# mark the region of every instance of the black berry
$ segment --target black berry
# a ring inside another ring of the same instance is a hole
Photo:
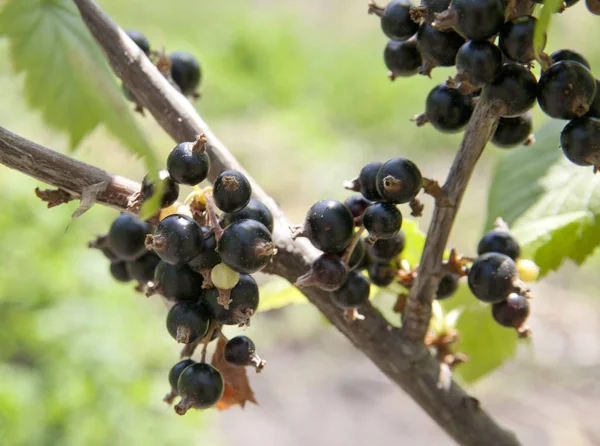
[[[449,9],[450,13],[446,13],[450,22],[452,22],[456,30],[463,36],[471,40],[485,40],[497,34],[504,21],[505,7],[502,0],[453,0],[450,5]],[[441,23],[438,16],[435,23]]]
[[[179,185],[172,179],[167,170],[158,170],[158,180],[151,180],[149,175],[145,176],[142,182],[141,196],[144,201],[149,199],[154,195],[157,181],[161,181],[163,188],[162,193],[161,206],[162,208],[170,206],[178,199],[179,193]]]
[[[126,262],[119,261],[117,262],[112,262],[110,265],[110,272],[114,279],[120,282],[125,283],[131,281],[132,278],[128,271],[126,266]]]
[[[347,198],[344,203],[350,211],[357,225],[360,226],[362,221],[362,216],[364,212],[372,202],[368,200],[361,195],[354,195]]]
[[[328,254],[321,254],[313,263],[309,271],[298,278],[295,284],[297,287],[316,286],[327,291],[334,291],[341,287],[345,282],[348,276],[349,268],[342,260],[339,256]]]
[[[592,14],[596,15],[600,15],[600,0],[586,0],[586,6],[587,8]]]
[[[150,44],[148,40],[145,35],[140,32],[136,30],[127,30],[126,33],[131,40],[149,57],[150,51]]]
[[[395,236],[399,231],[401,227],[403,219],[401,213],[395,205],[390,203],[383,202],[381,203],[374,203],[367,208],[363,215],[363,223],[370,236],[373,241],[381,238],[386,239]]]
[[[363,167],[360,172],[358,178],[359,185],[361,194],[368,200],[373,201],[377,201],[381,199],[381,197],[377,189],[376,178],[377,174],[383,163],[379,162],[371,162]]]
[[[399,204],[409,202],[416,197],[422,186],[422,178],[421,173],[416,165],[410,160],[403,158],[395,158],[383,164],[377,174],[376,181],[378,192],[384,200]]]
[[[349,273],[348,279],[344,285],[337,290],[330,293],[332,301],[335,305],[343,309],[348,309],[355,308],[367,302],[369,298],[370,290],[370,286],[369,282],[365,276],[355,271]]]
[[[374,244],[368,247],[368,253],[374,259],[380,262],[389,262],[399,256],[404,249],[405,245],[405,236],[403,231],[401,231],[393,237],[388,239],[377,239]]]
[[[251,364],[253,355],[255,355],[256,351],[255,345],[251,339],[245,336],[236,336],[228,341],[225,346],[223,354],[226,361],[237,366],[243,367]]]
[[[396,77],[409,77],[418,73],[419,68],[422,64],[422,58],[418,48],[416,40],[402,41],[390,40],[387,44],[384,50],[384,61],[386,66],[390,73],[390,78],[393,79]]]
[[[184,52],[177,52],[172,54],[169,56],[171,63],[171,76],[174,82],[185,96],[190,96],[194,94],[200,83],[201,79],[201,72],[199,64],[195,57],[188,53]]]
[[[473,103],[471,95],[462,95],[458,90],[450,88],[443,83],[434,88],[429,94],[426,101],[425,115],[428,121],[438,130],[444,133],[453,133],[461,131],[467,124],[473,112]]]
[[[457,290],[459,285],[459,275],[449,272],[444,274],[438,285],[435,297],[436,299],[441,300],[451,297]]]
[[[192,343],[202,338],[207,334],[210,322],[209,318],[205,314],[199,305],[195,303],[182,301],[175,304],[169,311],[167,315],[166,325],[170,334],[177,342],[187,344]]]
[[[523,326],[530,313],[530,307],[528,299],[525,297],[516,293],[511,293],[506,300],[496,303],[492,307],[492,313],[494,320],[504,327],[513,328],[517,329]]]
[[[451,0],[421,0],[420,6],[423,10],[425,22],[432,23],[435,19],[435,14],[444,12],[450,6]]]
[[[148,236],[147,242],[147,246],[153,249],[165,262],[173,264],[183,264],[192,260],[202,253],[203,237],[200,225],[194,220],[186,215],[172,214],[160,221],[153,236]]]
[[[456,56],[457,80],[468,82],[472,86],[478,88],[491,81],[498,75],[502,67],[503,57],[502,53],[496,45],[487,41],[468,41],[461,46]]]
[[[589,117],[600,118],[600,80],[596,78],[596,94],[592,103],[589,108],[588,113],[585,115]]]
[[[509,257],[503,254],[497,253],[487,253],[478,257],[471,267],[468,276],[468,285],[475,297],[484,302],[490,303],[494,303],[502,301],[514,290],[516,281],[518,277],[518,271],[515,262]]]
[[[561,134],[561,144],[563,152],[568,159],[575,164],[582,166],[600,166],[600,120],[595,118],[585,117],[572,120],[566,125]]]
[[[155,270],[155,281],[159,288],[162,295],[169,300],[174,301],[183,301],[198,302],[203,292],[202,286],[203,284],[203,277],[199,274],[192,270],[186,265],[173,265],[161,260]]]
[[[367,270],[371,283],[376,286],[383,288],[388,286],[392,283],[396,276],[396,270],[388,263],[377,263],[372,263],[368,266]]]
[[[224,383],[222,375],[217,369],[210,365],[205,363],[195,363],[184,369],[179,378],[177,387],[178,393],[183,398],[175,407],[176,414],[183,415],[191,408],[200,409],[207,409],[217,404],[222,397],[224,392]]]
[[[492,230],[482,237],[478,245],[477,253],[480,255],[493,252],[503,254],[514,260],[518,259],[521,253],[520,245],[514,236],[509,232],[505,230]]]
[[[558,119],[572,119],[586,115],[594,99],[596,92],[596,81],[591,72],[580,63],[572,61],[562,61],[554,64],[541,75],[538,86],[538,102],[543,111],[551,117]]]
[[[212,268],[221,262],[220,256],[217,250],[217,242],[213,231],[207,227],[203,227],[201,228],[203,239],[204,239],[200,253],[197,257],[188,262],[189,267],[195,271],[207,270]]]
[[[562,49],[556,51],[550,55],[550,57],[553,63],[564,61],[574,61],[579,63],[583,65],[587,68],[591,70],[590,64],[586,58],[583,55],[576,51],[568,49]]]
[[[500,118],[498,125],[492,138],[492,142],[497,146],[503,148],[511,148],[525,143],[531,140],[533,125],[533,120],[530,112],[524,115],[512,118]]]
[[[261,223],[272,233],[274,228],[274,222],[273,217],[269,209],[260,201],[252,198],[247,205],[239,211],[232,213],[227,213],[222,216],[221,225],[225,227],[236,221],[247,219],[255,220]]]
[[[261,223],[255,220],[247,219],[234,222],[225,228],[218,243],[218,249],[222,262],[238,273],[252,274],[261,270],[268,264],[275,252],[275,247],[268,229]]]
[[[305,235],[316,248],[324,252],[336,254],[345,250],[351,243],[354,231],[354,221],[351,213],[347,207],[341,202],[333,200],[321,200],[312,206],[308,211],[303,229]]]
[[[534,45],[534,33],[537,22],[536,18],[529,16],[523,16],[515,19],[504,24],[500,32],[499,43],[500,48],[507,57],[516,62],[526,64],[536,59],[536,55]],[[545,46],[546,36],[544,33],[543,44],[540,50]]]
[[[188,358],[178,362],[173,366],[169,372],[168,378],[171,389],[174,395],[178,395],[178,381],[180,376],[185,369],[189,366],[197,362]]]
[[[124,260],[134,260],[144,254],[146,251],[145,243],[146,235],[152,232],[151,226],[146,222],[141,220],[136,217],[129,214],[123,213],[112,223],[108,234],[110,247],[114,253]]]
[[[456,56],[461,46],[465,43],[465,39],[453,31],[444,32],[436,30],[434,27],[427,23],[423,23],[419,28],[417,35],[417,44],[422,57],[430,61],[437,66],[453,66],[455,63]]]
[[[386,6],[384,10],[380,12],[382,29],[385,35],[391,39],[403,41],[414,35],[418,29],[419,25],[410,18],[410,9],[411,5],[409,1],[405,0],[393,0]]]
[[[219,292],[216,288],[206,289],[200,302],[202,307],[212,320],[222,324],[228,325],[247,324],[258,307],[259,301],[259,288],[252,276],[245,274],[240,274],[238,282],[231,290],[229,308],[225,309],[225,307],[219,303]]]
[[[226,170],[220,174],[214,182],[213,193],[213,197],[218,208],[224,212],[231,213],[236,212],[244,208],[249,203],[252,192],[252,188],[246,176],[240,172],[235,170]]]
[[[200,137],[196,142],[184,142],[177,145],[170,153],[167,159],[167,169],[171,177],[175,182],[192,186],[200,183],[206,179],[210,168],[210,158],[206,152],[205,141]]]
[[[131,278],[142,284],[145,284],[153,280],[155,275],[155,270],[160,260],[157,254],[151,251],[150,251],[137,259],[129,262],[127,262],[127,270]]]
[[[484,86],[483,93],[489,101],[496,102],[502,105],[500,112],[502,117],[513,117],[520,116],[533,107],[537,94],[537,82],[535,77],[528,69],[521,65],[514,63],[508,63],[503,65],[502,69],[496,78],[490,83]]]

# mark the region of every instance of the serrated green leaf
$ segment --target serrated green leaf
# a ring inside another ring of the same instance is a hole
[[[64,0],[11,0],[0,11],[0,35],[8,39],[11,60],[15,71],[24,74],[26,100],[31,107],[40,111],[46,123],[55,128],[68,133],[72,150],[91,132],[101,123],[132,152],[145,158],[148,171],[157,171],[157,163],[150,145],[135,121],[116,80],[105,62],[103,55],[82,21],[72,1]]]
[[[538,18],[534,34],[534,48],[536,49],[536,53],[542,50],[546,42],[545,36],[549,28],[552,16],[560,7],[564,0],[544,0],[544,5]]]
[[[441,302],[446,314],[455,309],[461,310],[456,323],[456,327],[460,335],[460,340],[454,351],[465,353],[469,356],[469,360],[456,368],[456,374],[466,382],[470,383],[482,378],[500,366],[507,360],[515,355],[517,348],[518,336],[516,330],[502,327],[493,320],[491,313],[491,306],[483,303],[476,299],[470,292],[467,285],[463,282],[456,293],[452,298]]]
[[[513,232],[521,244],[524,257],[533,259],[540,268],[541,276],[558,268],[566,258],[580,264],[592,253],[600,243],[600,176],[594,175],[592,169],[574,165],[567,160],[558,147],[563,123],[552,122],[541,131],[539,140],[534,146],[514,149],[501,159],[496,169],[488,206],[488,226],[498,216],[503,217],[511,226]]]

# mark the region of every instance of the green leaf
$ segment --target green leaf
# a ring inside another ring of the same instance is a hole
[[[559,10],[564,0],[544,0],[544,5],[538,18],[534,35],[534,48],[536,49],[536,53],[542,50],[546,43],[546,35],[549,28],[552,16],[555,12]]]
[[[420,261],[425,241],[425,235],[420,231],[417,220],[404,220],[403,222],[402,229],[405,235],[405,248],[401,256],[404,259],[408,261],[411,266],[417,265]]]
[[[456,374],[466,382],[473,382],[485,376],[500,366],[508,359],[514,356],[517,348],[518,336],[516,330],[502,327],[493,320],[491,313],[491,306],[483,303],[476,299],[470,292],[467,285],[463,281],[453,298],[440,302],[446,313],[456,308],[461,311],[456,324],[457,329],[460,335],[460,340],[454,351],[464,353],[469,356],[469,361],[456,367]]]
[[[274,278],[274,279],[265,284],[260,287],[260,303],[257,311],[267,311],[281,308],[291,304],[305,303],[309,302],[299,290],[284,279],[280,278]]]
[[[0,11],[0,35],[9,40],[10,56],[15,72],[24,74],[26,100],[31,107],[40,111],[46,123],[55,128],[68,133],[72,149],[79,145],[83,138],[93,131],[101,123],[132,152],[145,158],[149,172],[157,171],[157,162],[150,145],[135,121],[118,83],[105,62],[103,54],[84,25],[72,1],[64,0],[11,0]]]
[[[594,175],[592,169],[574,165],[567,160],[558,147],[561,129],[565,123],[554,121],[542,129],[537,143],[533,146],[514,149],[501,159],[495,173],[488,205],[488,228],[496,217],[501,216],[510,224],[513,232],[521,244],[524,257],[533,259],[540,268],[542,275],[558,268],[568,258],[581,265],[600,243],[600,176]]]

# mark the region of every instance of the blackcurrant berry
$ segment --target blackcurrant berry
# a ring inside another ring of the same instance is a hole
[[[198,302],[202,295],[203,291],[202,287],[203,283],[203,277],[199,274],[190,269],[187,265],[173,265],[161,260],[155,270],[155,281],[159,288],[162,295],[169,300],[174,301],[183,301]]]
[[[532,116],[529,112],[524,115],[512,118],[500,118],[498,125],[492,138],[492,142],[497,146],[503,148],[511,148],[525,143],[531,141],[532,136],[533,124]]]
[[[515,289],[515,282],[518,277],[518,271],[515,262],[509,257],[503,254],[497,253],[487,253],[478,257],[469,270],[468,279],[468,284],[471,291],[478,299],[484,302],[491,303],[499,302],[507,298],[510,293]]]
[[[177,342],[187,344],[192,343],[202,338],[207,334],[210,322],[209,318],[205,314],[201,307],[197,303],[182,301],[175,304],[169,311],[167,315],[166,326],[170,334]]]
[[[566,125],[561,134],[561,144],[563,152],[568,159],[573,163],[582,166],[600,166],[600,120],[595,118],[585,117],[572,120]]]
[[[592,103],[589,108],[588,112],[585,116],[596,118],[600,118],[600,79],[596,79],[596,94]]]
[[[372,202],[368,200],[361,195],[354,195],[347,198],[344,203],[350,211],[357,225],[360,226],[362,220],[362,216],[364,212],[367,208]]]
[[[110,265],[110,272],[114,279],[120,282],[124,282],[125,283],[131,281],[132,278],[128,271],[126,266],[126,262],[119,261],[117,262],[112,262]]]
[[[345,250],[350,244],[352,240],[354,231],[354,221],[351,213],[347,207],[341,202],[333,200],[321,200],[312,206],[308,211],[301,235],[305,235],[317,249],[327,253],[339,253]]]
[[[554,64],[541,75],[538,86],[538,102],[543,111],[551,117],[558,119],[572,119],[582,116],[587,113],[596,93],[596,81],[591,72],[580,63],[572,61],[562,61]]]
[[[172,54],[169,56],[171,63],[171,76],[174,82],[185,96],[190,96],[194,94],[200,83],[201,79],[201,72],[199,64],[195,57],[188,53],[184,52],[177,52]]]
[[[385,35],[391,39],[402,41],[406,40],[415,34],[418,29],[418,24],[412,20],[410,13],[411,3],[406,0],[393,0],[383,9],[371,3],[369,12],[377,14],[381,19],[381,27]]]
[[[489,101],[501,104],[500,114],[504,117],[513,117],[520,116],[533,107],[537,94],[537,82],[535,77],[528,69],[521,65],[514,63],[508,63],[503,65],[502,69],[497,77],[490,83],[485,85],[483,89],[483,94]]]
[[[498,75],[502,67],[503,59],[502,51],[495,45],[487,41],[468,41],[461,46],[456,56],[457,80],[467,82],[472,86],[478,88],[491,81]]]
[[[136,217],[126,213],[122,213],[112,224],[109,231],[109,242],[111,250],[122,259],[127,260],[134,260],[144,254],[146,251],[145,243],[146,235],[152,232],[151,226],[146,222],[141,220]]]
[[[183,398],[175,407],[176,414],[183,415],[191,408],[200,409],[207,409],[217,404],[222,397],[224,392],[224,381],[222,375],[217,369],[210,365],[205,363],[195,363],[184,369],[179,378],[177,387],[178,393]]]
[[[586,58],[581,54],[574,50],[566,49],[562,49],[556,51],[550,55],[550,57],[553,63],[564,61],[572,61],[577,62],[583,65],[590,70],[591,70],[590,64]]]
[[[200,225],[190,217],[178,214],[172,214],[160,221],[153,236],[147,236],[146,246],[153,249],[165,262],[173,264],[183,264],[192,260],[202,253],[202,248],[204,239]]]
[[[269,209],[260,201],[252,198],[247,205],[239,211],[232,213],[227,213],[222,216],[221,225],[225,227],[236,221],[247,219],[255,220],[261,223],[272,233],[274,228],[274,222],[273,217]]]
[[[379,263],[375,262],[377,263],[372,263],[368,266],[367,270],[371,283],[376,286],[384,288],[390,285],[393,281],[396,276],[396,272],[394,268],[388,263]]]
[[[363,238],[360,238],[355,246],[348,262],[348,268],[351,270],[360,269],[365,263],[367,255],[367,247],[366,243]]]
[[[421,0],[420,7],[423,11],[425,22],[432,23],[435,19],[435,14],[444,12],[450,6],[451,0]]]
[[[451,297],[455,293],[458,288],[459,284],[459,275],[449,272],[444,274],[438,285],[435,298],[441,300]]]
[[[145,176],[142,182],[141,196],[144,201],[148,200],[154,195],[156,186],[156,181],[161,181],[163,188],[162,192],[161,207],[164,208],[170,206],[177,201],[179,194],[179,185],[172,179],[167,170],[159,170],[158,175],[158,180],[151,180],[149,175]]]
[[[465,43],[465,39],[454,31],[443,32],[436,29],[428,23],[423,23],[419,28],[417,35],[417,45],[423,58],[429,60],[437,66],[453,66],[455,63],[456,56],[461,46]]]
[[[109,247],[104,247],[100,248],[100,250],[107,259],[112,262],[117,262],[123,260]]]
[[[504,21],[505,7],[502,0],[453,0],[447,13],[443,13],[436,17],[435,23],[439,26],[446,23],[456,29],[458,33],[470,40],[485,40],[497,34]]]
[[[537,22],[536,18],[529,16],[523,16],[515,19],[504,24],[500,32],[499,43],[500,48],[505,55],[510,59],[518,63],[526,64],[536,59],[536,55],[534,45],[534,33]],[[540,50],[545,46],[546,36],[544,33],[543,44]]]
[[[225,228],[218,243],[218,249],[222,262],[232,269],[241,273],[252,274],[261,270],[267,265],[276,251],[270,232],[263,224],[255,220],[246,219],[234,222]]]
[[[600,0],[586,0],[586,6],[587,8],[592,14],[596,15],[600,15]]]
[[[177,145],[170,153],[167,159],[167,169],[171,177],[175,182],[192,186],[200,183],[206,179],[210,168],[210,159],[206,151],[206,142],[203,138],[199,138],[196,142],[184,142]]]
[[[236,336],[228,341],[225,346],[223,354],[226,361],[231,364],[242,367],[252,364],[252,356],[255,355],[256,351],[255,345],[251,339],[245,336]]]
[[[369,282],[365,276],[355,271],[350,272],[347,280],[344,285],[337,290],[330,293],[332,301],[335,305],[343,309],[349,309],[358,307],[368,301],[370,292],[370,286]]]
[[[518,329],[523,326],[530,313],[530,307],[528,299],[525,297],[516,293],[511,293],[506,300],[493,304],[492,309],[492,314],[495,321],[505,327]]]
[[[377,189],[376,178],[377,174],[383,163],[379,162],[371,162],[363,167],[360,172],[358,178],[360,189],[361,194],[368,200],[373,201],[377,201],[381,199],[381,197]]]
[[[145,284],[153,280],[155,275],[155,270],[160,260],[160,259],[156,253],[150,251],[133,261],[127,262],[127,270],[131,278],[142,284]]]
[[[150,44],[148,40],[145,35],[140,32],[136,30],[127,30],[126,33],[131,40],[149,57],[150,51]]]
[[[188,262],[189,267],[195,271],[199,272],[202,270],[209,270],[221,262],[220,256],[217,250],[217,241],[213,231],[207,227],[203,227],[201,228],[203,239],[204,239],[200,253],[197,257]]]
[[[395,205],[390,203],[383,202],[381,203],[374,203],[367,208],[363,215],[363,222],[364,226],[369,233],[372,241],[382,238],[385,239],[391,238],[397,234],[401,227],[403,219],[401,213]]]
[[[438,130],[444,133],[455,133],[461,131],[467,124],[473,112],[473,103],[471,95],[462,95],[458,90],[450,88],[443,83],[434,88],[429,94],[426,101],[425,115],[428,121]]]
[[[374,259],[379,262],[389,262],[399,256],[404,249],[405,245],[405,236],[403,231],[401,231],[393,237],[388,239],[377,239],[374,244],[368,247],[368,253]]]
[[[341,287],[345,282],[348,276],[349,269],[339,256],[328,254],[321,254],[313,263],[309,271],[298,278],[294,285],[300,288],[308,286],[315,286],[327,291],[334,291]]]
[[[229,308],[225,309],[225,307],[219,303],[219,291],[214,288],[205,290],[201,300],[201,306],[211,319],[219,323],[227,325],[247,324],[258,307],[259,301],[259,288],[252,276],[245,274],[240,274],[238,282],[231,290]]]
[[[238,171],[234,170],[226,170],[220,174],[214,182],[213,195],[217,207],[224,212],[231,213],[236,212],[244,208],[249,203],[252,192],[252,187],[245,175]]]
[[[478,245],[477,253],[480,255],[493,252],[503,254],[516,261],[519,257],[521,253],[520,245],[515,237],[511,233],[506,230],[492,230],[483,236]]]
[[[185,369],[189,366],[197,362],[189,358],[180,361],[173,366],[169,372],[168,378],[171,389],[173,394],[176,395],[178,394],[178,381],[180,376]]]
[[[419,68],[422,64],[422,58],[418,48],[416,40],[404,41],[400,41],[390,40],[387,44],[384,50],[384,61],[386,66],[390,73],[390,77],[392,80],[397,77],[409,77],[418,73]]]
[[[422,178],[421,173],[416,165],[410,160],[403,158],[395,158],[383,164],[377,174],[376,181],[378,192],[384,200],[395,203],[400,204],[409,202],[416,197],[422,186]]]

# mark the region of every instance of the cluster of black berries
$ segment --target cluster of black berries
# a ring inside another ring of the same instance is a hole
[[[141,190],[130,199],[134,207],[156,194],[158,181],[162,182],[161,209],[156,226],[124,212],[112,223],[108,234],[92,242],[91,246],[101,249],[111,261],[111,273],[119,282],[138,281],[138,291],[146,291],[146,295],[159,294],[172,304],[167,316],[166,325],[170,334],[177,342],[185,344],[182,357],[190,357],[199,344],[206,344],[222,335],[222,325],[248,325],[259,304],[259,288],[251,274],[262,270],[276,252],[271,234],[274,222],[269,209],[262,203],[251,198],[252,188],[247,178],[239,171],[227,170],[218,175],[212,187],[198,188],[198,184],[206,179],[210,166],[206,139],[201,135],[196,141],[178,144],[168,156],[166,170],[160,171],[157,179],[144,178]],[[177,413],[183,414],[190,408],[207,408],[217,403],[223,393],[223,379],[218,370],[204,362],[205,350],[200,364],[187,359],[175,365],[170,375],[172,390],[168,401],[178,394],[183,398],[176,408]],[[254,344],[246,337],[237,337],[226,342],[224,357],[226,361],[235,366],[254,365],[258,371],[265,365],[256,354]],[[180,185],[195,186],[184,205],[177,202]]]
[[[530,314],[529,291],[525,288],[520,276],[521,270],[525,276],[532,274],[527,270],[536,267],[528,262],[519,262],[521,250],[518,242],[501,221],[497,228],[486,234],[479,242],[477,251],[478,255],[470,267],[468,273],[468,284],[471,291],[478,300],[492,304],[492,316],[500,325],[511,328],[515,328],[521,336],[527,336],[529,331],[525,323]],[[534,270],[533,274],[538,275]]]
[[[158,51],[151,51],[150,43],[146,36],[140,32],[135,30],[127,30],[127,34],[147,56],[153,60],[159,69],[178,89],[184,96],[196,98],[199,97],[198,89],[200,85],[202,74],[199,63],[194,56],[186,52],[173,52],[167,56]],[[138,103],[130,90],[123,86],[122,88],[127,99],[133,102]]]
[[[396,205],[412,202],[422,187],[423,179],[417,165],[404,158],[395,158],[384,163],[378,162],[368,163],[361,171],[357,178],[347,183],[346,187],[362,194],[349,197],[344,203],[334,200],[321,200],[310,208],[302,225],[292,228],[293,237],[307,237],[314,246],[324,252],[314,262],[310,270],[296,281],[296,286],[316,286],[329,292],[334,304],[345,310],[345,315],[351,320],[360,317],[356,309],[368,300],[370,293],[370,283],[383,287],[390,285],[398,275],[399,256],[404,248],[404,235],[401,231],[403,217]],[[360,271],[367,269],[370,282]],[[368,231],[368,237],[362,238],[363,230]]]
[[[507,148],[535,142],[531,133],[533,125],[529,111],[537,101],[544,112],[552,118],[570,120],[561,135],[561,144],[566,157],[575,164],[598,168],[600,164],[600,94],[596,94],[598,82],[591,73],[589,64],[581,54],[571,50],[559,50],[549,56],[534,47],[534,31],[538,20],[531,16],[514,16],[515,2],[501,0],[423,0],[420,6],[413,6],[406,0],[393,0],[384,9],[370,2],[368,11],[379,16],[384,33],[390,38],[384,52],[384,60],[391,78],[411,76],[417,73],[428,75],[435,66],[457,66],[457,75],[431,90],[426,100],[425,112],[414,118],[418,125],[430,123],[441,132],[452,133],[462,131],[469,121],[476,101],[481,97],[497,105],[501,118],[491,141],[499,147]],[[531,71],[534,60],[539,61],[542,68],[539,82]],[[598,14],[598,0],[587,0],[591,12]],[[561,11],[577,2],[565,1]]]

